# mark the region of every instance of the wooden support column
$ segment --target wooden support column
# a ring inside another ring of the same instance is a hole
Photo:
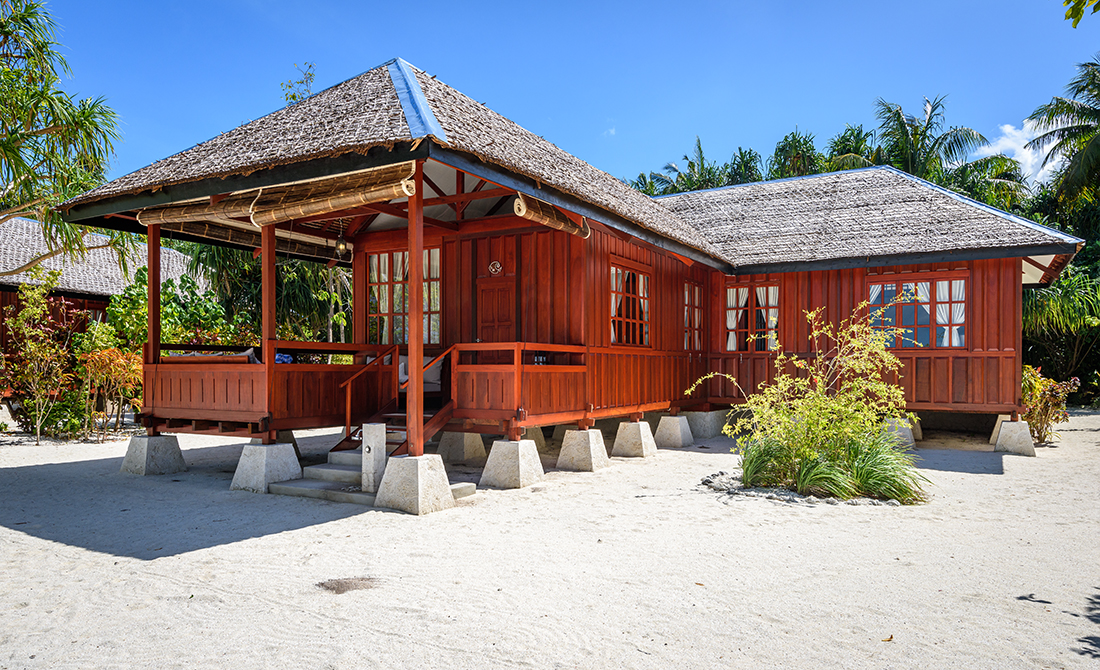
[[[276,329],[276,268],[275,249],[276,243],[275,226],[269,225],[261,228],[261,253],[262,273],[261,277],[262,295],[262,352],[265,371],[267,413],[271,415],[273,408],[273,390]],[[265,444],[273,444],[276,431],[268,431],[261,440]]]
[[[408,241],[409,257],[408,268],[409,284],[408,327],[408,359],[407,426],[408,452],[410,456],[423,456],[424,437],[423,432],[423,257],[424,238],[423,233],[423,161],[417,160],[414,179],[415,194],[408,199]]]
[[[161,302],[160,298],[161,282],[161,237],[159,224],[152,224],[147,227],[148,315],[148,339],[146,364],[155,364],[159,363],[161,341]]]
[[[161,245],[160,224],[147,225],[147,338],[145,364],[156,366],[159,362],[161,351]],[[152,388],[145,388],[145,404],[149,407],[155,407],[155,382]],[[147,434],[151,436],[158,434],[155,422],[151,422],[147,428]]]

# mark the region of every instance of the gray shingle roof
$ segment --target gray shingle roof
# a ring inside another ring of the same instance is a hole
[[[697,231],[639,192],[424,73],[397,59],[240,127],[108,183],[69,201],[64,207],[210,178],[249,173],[270,167],[411,141],[430,136],[443,147],[468,153],[615,214],[656,233],[715,257],[716,251]]]
[[[721,256],[741,271],[775,265],[794,270],[796,264],[814,264],[850,260],[852,265],[868,265],[871,258],[915,257],[927,254],[1060,247],[1068,254],[1080,239],[1001,211],[887,166],[749,184],[661,197],[654,200],[695,227],[718,248]]]
[[[118,264],[115,252],[109,248],[90,250],[84,260],[78,260],[64,254],[44,261],[41,265],[47,269],[61,269],[62,273],[57,290],[64,292],[108,296],[119,294],[132,280],[124,276]],[[48,248],[39,223],[29,219],[15,218],[0,225],[0,269],[10,269],[21,266],[36,257],[47,252]],[[187,257],[178,251],[164,248],[162,252],[162,280],[177,279],[186,273]],[[26,282],[29,278],[24,274],[0,277],[0,285],[14,286]],[[86,245],[93,246],[104,243],[105,237],[92,234],[86,238]],[[140,244],[139,259],[145,258],[145,246]],[[146,263],[140,259],[136,264],[139,268]],[[131,273],[137,268],[131,267]]]

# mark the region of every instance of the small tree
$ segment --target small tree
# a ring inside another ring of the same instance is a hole
[[[853,317],[835,325],[825,322],[820,309],[806,313],[814,352],[806,358],[780,352],[776,359],[774,380],[751,394],[745,393],[747,415],[726,426],[725,432],[736,439],[742,451],[742,482],[746,487],[769,486],[789,488],[803,494],[819,494],[845,498],[860,494],[895,499],[904,503],[923,501],[922,478],[914,469],[912,457],[904,453],[886,431],[886,419],[910,420],[902,388],[892,379],[902,364],[886,345],[899,335],[898,328],[874,326],[871,316]],[[866,315],[867,302],[857,308]]]
[[[1058,434],[1053,431],[1053,426],[1058,423],[1063,423],[1069,420],[1066,404],[1067,397],[1080,386],[1079,378],[1073,377],[1061,383],[1042,376],[1041,369],[1030,366],[1024,366],[1022,380],[1022,399],[1025,409],[1022,417],[1028,424],[1033,440],[1039,443],[1045,443]]]
[[[18,290],[20,309],[8,306],[6,314],[8,330],[11,336],[11,354],[4,354],[3,377],[2,381],[24,400],[26,416],[39,444],[43,428],[48,426],[48,420],[63,391],[74,379],[72,358],[69,347],[77,321],[85,316],[83,312],[72,310],[67,302],[60,298],[52,298],[48,295],[56,288],[61,273],[57,269],[47,272],[36,266],[26,273],[34,283],[22,283]]]

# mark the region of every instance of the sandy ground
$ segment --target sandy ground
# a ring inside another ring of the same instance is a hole
[[[182,438],[188,473],[144,478],[118,474],[126,443],[25,446],[0,438],[0,668],[497,668],[723,668],[773,667],[890,668],[1096,668],[1100,663],[1100,415],[1076,413],[1060,441],[1031,458],[994,454],[979,439],[931,434],[920,453],[933,500],[918,507],[797,506],[768,500],[726,496],[697,486],[701,476],[738,467],[723,440],[645,460],[618,459],[601,473],[549,472],[546,482],[520,491],[480,491],[449,511],[420,518],[350,505],[228,491],[240,444],[209,438]],[[317,587],[319,581],[362,577],[367,588],[338,594]],[[320,455],[333,439],[315,434],[301,442],[305,451]]]

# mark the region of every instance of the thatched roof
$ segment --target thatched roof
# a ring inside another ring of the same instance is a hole
[[[41,267],[50,270],[58,269],[62,271],[57,290],[67,293],[108,296],[119,294],[133,279],[124,275],[119,266],[116,253],[109,248],[90,250],[84,259],[76,259],[67,255],[60,255],[42,262]],[[30,219],[16,218],[0,224],[0,270],[12,269],[23,265],[33,259],[49,251],[39,223]],[[173,249],[161,248],[162,280],[177,279],[187,273],[187,256]],[[0,285],[14,286],[30,281],[25,273],[9,276],[0,276]],[[106,244],[107,237],[91,234],[85,240],[88,247]],[[144,265],[145,249],[141,244],[138,262],[129,268],[131,273],[137,268]]]
[[[715,258],[716,250],[695,229],[614,177],[577,158],[398,58],[282,109],[94,189],[64,204],[64,208],[161,189],[167,186],[226,176],[247,174],[272,167],[353,152],[364,153],[370,149],[431,138],[437,145],[473,156],[623,218],[662,237],[671,239]]]
[[[886,166],[789,179],[754,183],[656,198],[657,202],[698,229],[740,273],[917,262],[930,257],[955,255],[961,258],[1028,256],[1039,254],[1073,254],[1080,239],[996,209],[890,167]]]

